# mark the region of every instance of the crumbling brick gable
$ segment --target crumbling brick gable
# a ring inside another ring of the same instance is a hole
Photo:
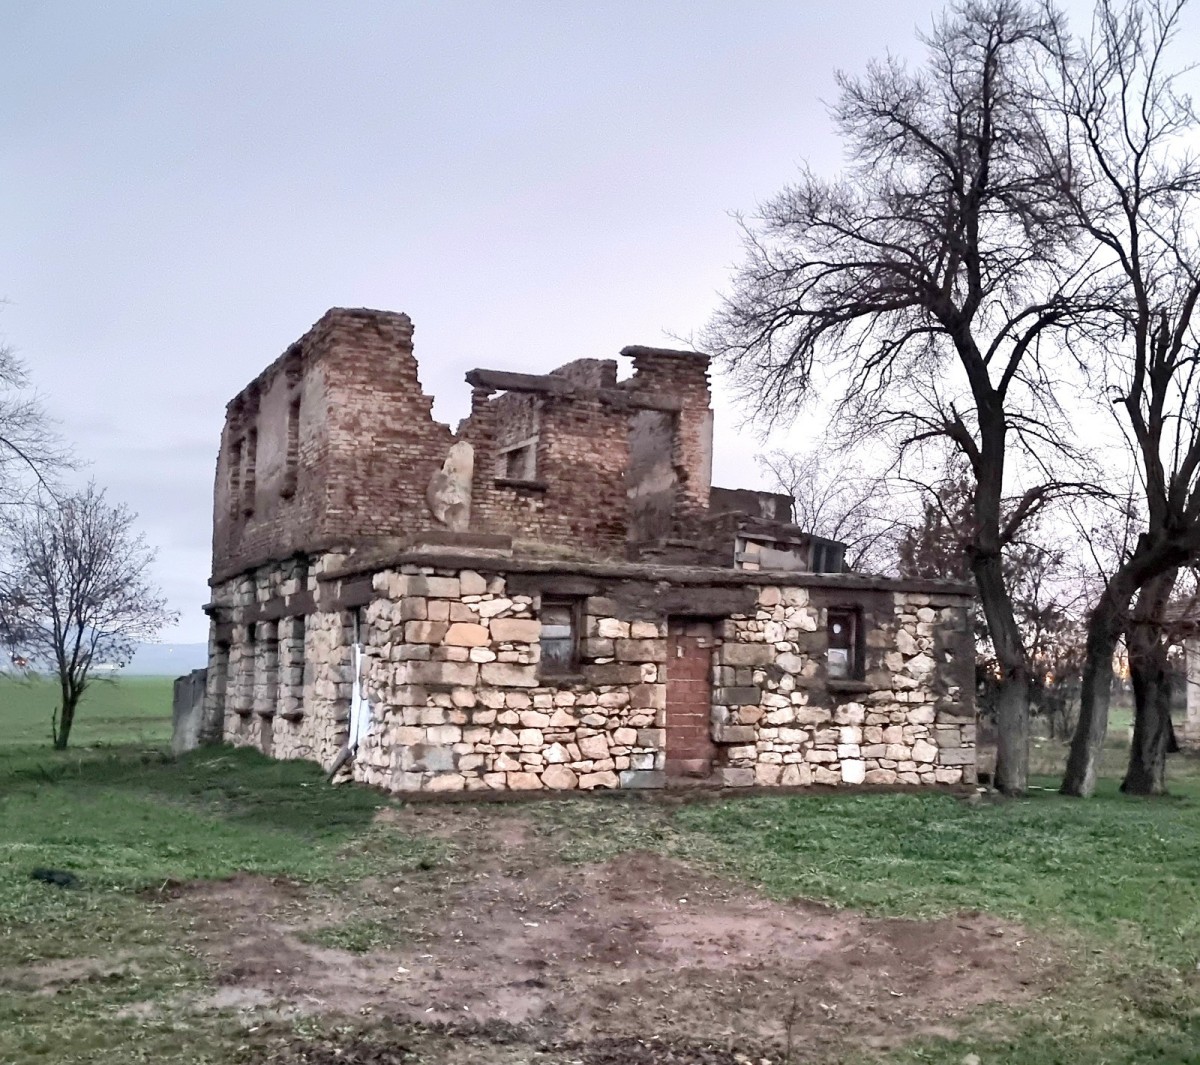
[[[214,574],[231,573],[298,552],[375,537],[404,535],[433,524],[423,497],[431,475],[443,464],[454,434],[431,417],[432,400],[421,388],[412,347],[412,323],[406,315],[381,311],[332,309],[228,405],[214,492]]]

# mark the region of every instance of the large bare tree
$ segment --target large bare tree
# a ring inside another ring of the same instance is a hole
[[[746,259],[706,338],[711,349],[725,357],[759,413],[785,416],[835,377],[844,391],[837,413],[842,424],[904,451],[934,440],[955,450],[971,473],[973,520],[967,551],[999,667],[997,786],[1012,794],[1026,790],[1028,762],[1028,661],[1001,566],[1003,554],[1026,520],[1064,489],[1070,447],[1059,433],[1061,382],[1047,352],[1078,322],[1091,276],[1071,248],[1073,231],[1062,204],[1051,130],[1043,126],[1039,71],[1047,48],[1064,33],[1056,13],[1015,0],[963,0],[923,38],[928,59],[915,71],[892,59],[871,64],[863,77],[839,75],[840,97],[832,113],[851,160],[843,177],[827,181],[809,172],[762,207],[758,222],[745,226]]]
[[[138,643],[149,640],[176,617],[151,581],[150,568],[155,556],[133,527],[134,515],[121,505],[109,506],[102,491],[91,485],[79,493],[48,497],[37,505],[22,509],[5,521],[9,543],[8,556],[0,570],[0,634],[14,658],[56,676],[61,698],[50,726],[55,748],[67,747],[79,702],[101,664],[120,666],[128,663]]]
[[[1146,624],[1169,598],[1174,570],[1200,556],[1200,342],[1197,331],[1200,290],[1200,166],[1183,138],[1198,127],[1195,114],[1167,61],[1186,0],[1099,0],[1090,38],[1080,47],[1058,42],[1061,81],[1047,95],[1062,104],[1066,131],[1060,182],[1077,224],[1095,249],[1089,260],[1109,278],[1109,332],[1103,344],[1102,378],[1138,468],[1145,524],[1133,547],[1113,570],[1090,616],[1079,722],[1073,739],[1062,787],[1063,793],[1085,797],[1094,790],[1100,753],[1107,728],[1114,651],[1131,624],[1131,604],[1138,599],[1133,652],[1148,655]],[[1156,698],[1137,701],[1156,721],[1141,722],[1133,757],[1149,757],[1151,764],[1133,765],[1125,783],[1130,791],[1161,791],[1166,734]]]

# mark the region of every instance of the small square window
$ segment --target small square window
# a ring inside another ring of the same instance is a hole
[[[860,643],[861,626],[859,612],[851,609],[829,609],[827,624],[828,643],[827,658],[827,676],[831,679],[858,680],[862,678],[862,659]]]
[[[540,673],[550,676],[569,674],[577,672],[579,665],[579,602],[570,600],[543,600],[540,613],[541,626],[540,635]]]

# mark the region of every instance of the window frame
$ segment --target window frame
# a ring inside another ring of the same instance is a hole
[[[826,675],[828,680],[835,683],[863,681],[865,674],[864,650],[865,646],[862,608],[858,606],[832,606],[826,609],[826,628],[827,642],[825,655]],[[844,674],[834,674],[831,670],[830,650],[843,650],[847,651],[846,670]],[[845,644],[833,644],[833,626],[839,618],[849,622],[850,634]]]
[[[568,612],[570,620],[570,651],[568,661],[563,669],[549,666],[544,652],[545,637],[539,632],[539,648],[538,675],[549,679],[574,677],[579,675],[582,663],[582,654],[583,602],[580,598],[565,596],[542,596],[538,608],[538,619],[544,629],[545,623],[544,619],[547,608],[562,608]]]

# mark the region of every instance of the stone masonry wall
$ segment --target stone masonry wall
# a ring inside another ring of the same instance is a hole
[[[615,584],[578,597],[582,629],[578,672],[548,679],[540,671],[540,597],[528,581],[497,572],[407,564],[374,573],[363,608],[317,610],[304,617],[252,622],[295,577],[282,567],[264,567],[256,577],[226,583],[217,596],[230,619],[228,648],[210,661],[209,696],[222,701],[226,740],[284,758],[310,758],[328,767],[346,739],[351,687],[351,651],[356,635],[366,648],[365,689],[373,705],[372,726],[352,765],[353,778],[390,791],[547,790],[663,787],[670,740],[668,618],[661,592],[631,598]],[[727,786],[888,785],[970,784],[975,781],[975,731],[970,601],[963,593],[849,588],[814,580],[812,584],[747,586],[749,607],[716,622],[712,661],[713,781]],[[828,610],[853,604],[863,629],[861,678],[831,679],[826,670]],[[319,587],[340,556],[314,559],[306,582],[322,603]]]

